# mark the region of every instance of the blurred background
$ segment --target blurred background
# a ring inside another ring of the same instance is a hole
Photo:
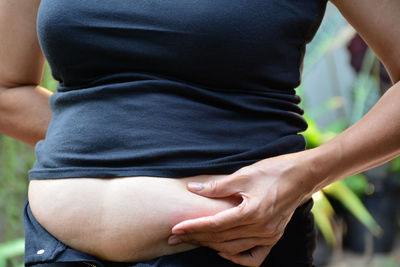
[[[314,195],[315,204],[313,209],[318,233],[318,244],[314,255],[316,267],[325,266],[329,267],[364,266],[394,267],[400,265],[400,207],[400,157],[388,163],[361,174],[356,175],[335,183]],[[372,52],[332,5],[328,4],[325,18],[314,40],[308,45],[303,70],[303,81],[297,92],[303,99],[301,104],[310,127],[304,134],[307,141],[307,148],[315,147],[330,139],[361,118],[391,85],[390,79],[382,65]],[[23,266],[24,236],[21,214],[27,197],[28,171],[35,160],[33,148],[0,134],[0,267]],[[54,92],[58,83],[52,79],[48,65],[46,64],[42,85]]]

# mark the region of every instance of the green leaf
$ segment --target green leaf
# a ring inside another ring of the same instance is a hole
[[[357,195],[349,189],[343,181],[338,181],[324,188],[323,191],[330,196],[341,202],[346,209],[352,214],[362,223],[366,226],[368,230],[376,236],[381,235],[382,231],[381,227],[377,223],[365,207]]]
[[[343,180],[344,183],[348,186],[351,191],[355,193],[358,197],[360,197],[366,194],[368,190],[369,186],[369,184],[367,178],[362,174],[357,174],[352,176],[351,176]]]
[[[303,134],[306,140],[307,146],[308,149],[316,147],[322,144],[323,140],[323,136],[319,129],[318,129],[317,125],[314,120],[306,116],[305,117],[306,119],[308,124],[308,128],[307,129]]]
[[[13,241],[0,245],[0,260],[3,259],[3,260],[14,257],[19,255],[23,255],[24,253],[25,247],[24,238]],[[1,262],[0,265],[1,267]]]
[[[333,216],[334,212],[333,208],[330,203],[322,191],[319,191],[313,195],[314,205],[312,211],[314,215],[315,222],[318,228],[322,234],[328,245],[332,246],[336,246],[336,239],[332,225],[331,221],[333,220]]]
[[[391,169],[392,172],[400,173],[400,157],[398,157],[392,160]]]

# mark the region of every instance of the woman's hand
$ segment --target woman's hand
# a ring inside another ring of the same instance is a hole
[[[270,249],[281,237],[287,224],[297,207],[311,197],[313,193],[336,181],[379,165],[400,155],[400,106],[398,102],[400,98],[400,82],[398,82],[385,93],[377,103],[362,119],[328,142],[318,147],[313,149],[263,160],[243,168],[228,176],[205,183],[200,186],[193,184],[188,185],[189,190],[199,195],[216,198],[224,198],[230,196],[237,196],[242,198],[242,202],[237,206],[207,217],[184,221],[174,226],[172,230],[173,235],[169,240],[172,244],[180,241],[206,246],[221,252],[221,256],[239,264],[250,266],[259,266],[268,254]]]
[[[188,189],[194,193],[211,198],[224,198],[230,196],[237,196],[242,198],[242,202],[237,206],[221,212],[215,215],[184,221],[174,226],[172,230],[173,235],[169,240],[172,245],[181,241],[209,247],[220,252],[221,257],[225,258],[235,263],[250,266],[258,266],[264,261],[270,250],[282,236],[285,228],[297,207],[311,197],[314,186],[305,182],[311,173],[300,152],[267,159],[243,168],[225,178],[214,180],[203,184],[193,183],[188,183]]]
[[[212,216],[182,222],[173,227],[172,232],[183,241],[203,245],[223,252],[222,256],[242,265],[259,265],[282,234],[296,207],[310,197],[312,193],[335,181],[377,166],[400,155],[400,78],[400,40],[399,27],[391,26],[400,24],[400,2],[396,0],[377,1],[371,0],[331,0],[335,5],[367,42],[385,65],[391,76],[394,86],[386,92],[372,109],[359,121],[325,144],[315,149],[264,160],[239,170],[226,178],[207,183],[197,190],[193,187],[189,188],[192,192],[205,196],[213,197],[240,196],[243,200],[240,205]],[[248,249],[248,253],[240,253]],[[169,241],[175,241],[173,236]]]

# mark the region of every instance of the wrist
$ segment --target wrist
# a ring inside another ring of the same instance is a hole
[[[312,195],[331,183],[335,181],[336,177],[332,174],[336,173],[338,168],[340,168],[340,164],[339,164],[341,156],[341,150],[339,145],[333,142],[331,143],[322,145],[318,147],[296,153],[297,155],[296,163],[306,169],[306,174],[303,178],[308,192],[305,197],[309,199]]]

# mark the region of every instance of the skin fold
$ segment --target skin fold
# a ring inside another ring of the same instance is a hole
[[[65,244],[71,247],[105,260],[129,262],[149,260],[164,255],[190,250],[199,246],[188,244],[181,244],[177,246],[169,246],[167,241],[173,225],[183,220],[211,215],[239,204],[242,199],[233,197],[222,199],[214,199],[202,197],[191,193],[186,190],[186,183],[191,182],[202,182],[217,178],[216,176],[202,175],[179,179],[156,177],[128,177],[108,179],[83,178],[73,179],[35,180],[30,182],[28,195],[32,212],[37,220],[54,236]]]

